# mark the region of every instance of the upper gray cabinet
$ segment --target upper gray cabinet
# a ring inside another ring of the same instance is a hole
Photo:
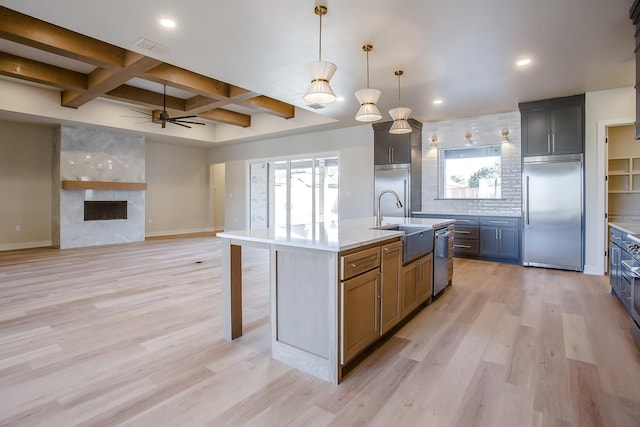
[[[374,165],[403,164],[407,164],[412,163],[412,158],[421,158],[422,144],[422,123],[413,119],[407,119],[413,129],[411,133],[397,135],[388,133],[393,122],[385,122],[373,124],[374,134]]]
[[[550,155],[561,154],[578,154],[584,152],[584,94],[574,96],[522,103],[519,104],[521,114],[522,136],[522,156]]]
[[[636,131],[635,140],[640,139],[640,0],[635,0],[632,5],[630,11],[630,17],[635,27],[635,64],[636,62],[635,75],[636,111],[636,119],[635,123]]]

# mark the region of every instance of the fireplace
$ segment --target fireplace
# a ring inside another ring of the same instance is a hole
[[[122,220],[127,220],[127,201],[84,201],[84,221]]]

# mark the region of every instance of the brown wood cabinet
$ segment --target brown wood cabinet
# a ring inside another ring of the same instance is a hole
[[[403,318],[408,315],[421,304],[428,300],[431,296],[432,292],[433,266],[433,254],[431,253],[423,257],[404,266],[403,269],[401,292],[401,305]]]
[[[400,294],[400,290],[402,267],[402,242],[396,242],[382,246],[381,263],[381,290],[380,295],[381,303],[381,328],[380,333],[383,334],[387,332],[401,320]]]
[[[340,290],[341,308],[340,321],[342,334],[340,362],[342,366],[380,337],[379,306],[380,275],[378,269],[375,269],[340,283]]]

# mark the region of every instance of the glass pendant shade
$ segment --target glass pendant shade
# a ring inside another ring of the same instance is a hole
[[[389,110],[390,115],[394,121],[388,133],[395,134],[403,134],[412,132],[412,129],[410,125],[407,120],[410,115],[412,110],[410,108],[402,107],[399,107]]]
[[[336,65],[330,62],[322,61],[318,61],[307,64],[306,68],[311,78],[311,84],[304,96],[303,99],[308,102],[321,104],[333,102],[336,98],[335,94],[329,84],[330,80],[337,69]]]
[[[374,89],[367,88],[367,89],[358,90],[355,95],[361,105],[361,106],[356,115],[356,120],[366,122],[376,121],[382,118],[382,115],[376,105],[381,95],[381,91]]]

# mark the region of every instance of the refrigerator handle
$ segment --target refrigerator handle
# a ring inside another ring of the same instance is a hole
[[[407,194],[408,186],[407,178],[403,180],[404,190],[404,204],[403,208],[404,212],[404,216],[405,218],[411,216],[409,215],[408,214],[408,207],[409,201],[411,196]]]
[[[525,197],[524,203],[525,203],[524,209],[525,221],[525,225],[529,225],[529,176],[525,176],[525,193],[524,197]]]

